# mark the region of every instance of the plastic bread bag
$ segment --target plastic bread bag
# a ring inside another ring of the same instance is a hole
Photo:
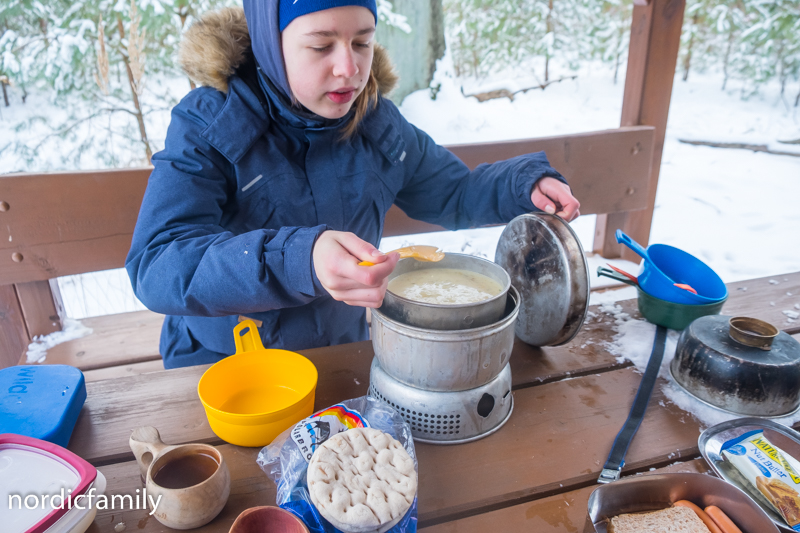
[[[410,428],[397,411],[387,404],[369,396],[365,396],[344,401],[317,412],[280,434],[274,441],[259,452],[257,462],[263,471],[277,484],[276,504],[301,518],[312,533],[342,533],[321,516],[312,503],[308,491],[306,472],[314,451],[329,438],[341,432],[358,427],[369,427],[388,433],[401,444],[414,462],[414,468],[418,473],[418,464]],[[410,508],[399,522],[386,533],[415,533],[417,529],[417,502],[416,497]]]
[[[723,456],[738,472],[745,481],[749,491],[760,501],[765,502],[776,511],[793,531],[800,531],[800,462],[770,442],[764,435],[763,430],[754,430],[722,444],[721,452]]]

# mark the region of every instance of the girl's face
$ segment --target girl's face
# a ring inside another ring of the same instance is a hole
[[[356,98],[364,89],[368,80],[373,57],[373,40],[375,29],[375,20],[370,10],[360,6],[345,6],[314,12],[294,19],[282,32],[282,47],[288,82],[295,98],[308,109],[323,117],[331,119],[341,118],[349,111]]]

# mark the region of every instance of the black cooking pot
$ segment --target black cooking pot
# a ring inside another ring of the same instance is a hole
[[[681,334],[670,369],[676,382],[697,398],[721,409],[738,414],[768,417],[784,416],[793,412],[800,406],[800,343],[784,332],[779,332],[773,325],[755,318],[720,316],[703,316],[690,324]]]

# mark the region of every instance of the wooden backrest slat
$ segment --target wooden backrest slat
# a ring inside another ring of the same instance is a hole
[[[13,174],[0,177],[0,200],[8,205],[8,209],[0,213],[0,285],[50,279],[61,276],[120,267],[124,262],[151,168],[130,169],[36,174]],[[544,150],[552,164],[567,177],[575,194],[582,202],[581,212],[585,214],[630,211],[645,207],[653,144],[653,127],[643,126],[538,139],[450,146],[451,150],[472,168],[484,162],[491,162],[530,152]],[[394,207],[386,222],[384,236],[437,231],[441,227],[412,220]]]

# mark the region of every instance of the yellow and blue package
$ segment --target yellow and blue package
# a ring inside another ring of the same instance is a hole
[[[315,450],[330,437],[356,427],[370,427],[386,432],[401,443],[414,462],[414,469],[419,470],[410,428],[397,411],[385,403],[369,396],[364,396],[339,403],[317,412],[280,434],[274,441],[259,452],[257,462],[263,471],[275,482],[277,487],[276,502],[279,506],[293,513],[303,521],[311,533],[342,533],[321,516],[312,503],[309,495],[306,475],[309,462]],[[416,497],[410,508],[399,522],[385,533],[415,533],[417,529],[417,502]]]
[[[767,502],[783,519],[792,530],[800,532],[800,462],[776,446],[765,437],[762,430],[755,430],[744,434],[723,444],[721,452],[724,458],[731,463],[747,482],[749,491],[759,499]]]

